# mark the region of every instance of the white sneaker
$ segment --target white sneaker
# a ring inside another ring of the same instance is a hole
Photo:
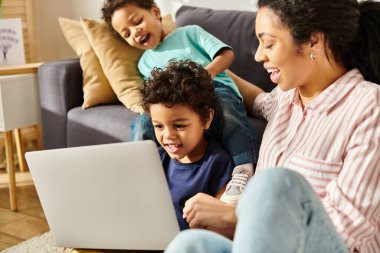
[[[222,195],[220,199],[223,202],[231,204],[237,204],[241,196],[241,195],[245,188],[247,184],[249,179],[252,177],[253,173],[253,165],[251,164],[245,164],[243,165],[239,165],[235,167],[232,174],[232,178],[227,185],[225,191]]]

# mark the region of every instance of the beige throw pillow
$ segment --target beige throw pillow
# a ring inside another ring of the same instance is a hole
[[[137,63],[143,51],[130,46],[125,42],[116,38],[106,27],[105,24],[97,21],[81,18],[81,23],[83,28],[92,47],[96,54],[103,69],[105,75],[118,98],[126,107],[136,112],[142,112],[142,109],[140,105],[140,95],[139,90],[143,84],[143,80],[137,68]]]
[[[59,18],[59,22],[62,30],[68,42],[80,58],[80,61],[83,72],[83,79],[84,102],[82,107],[85,109],[99,104],[114,103],[119,100],[128,108],[137,113],[144,111],[139,104],[140,98],[139,90],[143,82],[142,78],[137,69],[137,63],[143,51],[132,47],[117,38],[105,27],[104,23],[83,18],[79,21],[63,18]],[[175,25],[170,15],[163,17],[162,21],[165,30],[169,32],[175,29]]]
[[[63,18],[59,18],[58,21],[65,37],[69,44],[80,58],[80,64],[83,71],[83,85],[84,101],[81,108],[85,109],[100,104],[114,103],[118,101],[117,97],[103,72],[102,68],[96,55],[92,48],[90,43],[79,21]]]

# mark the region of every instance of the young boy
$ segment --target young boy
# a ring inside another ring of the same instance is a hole
[[[183,216],[183,210],[186,200],[200,192],[207,193],[216,197],[220,191],[224,192],[224,187],[230,178],[233,166],[229,153],[215,141],[204,133],[210,127],[214,114],[217,113],[218,104],[212,81],[207,72],[199,65],[191,61],[186,61],[170,62],[166,69],[154,68],[141,90],[142,98],[142,106],[144,110],[151,118],[156,138],[160,145],[159,151],[171,193],[177,217],[181,230],[190,228]]]
[[[238,89],[225,70],[230,66],[234,58],[231,48],[198,26],[194,25],[178,28],[169,34],[163,29],[159,9],[153,0],[105,0],[102,10],[102,16],[111,31],[117,36],[123,38],[130,46],[146,50],[139,61],[138,68],[145,80],[154,67],[164,67],[173,58],[180,60],[191,59],[204,67],[212,78],[221,108],[221,116],[215,118],[211,126],[212,134],[216,139],[221,140],[222,144],[229,152],[232,157],[235,166],[232,177],[221,200],[228,203],[236,204],[248,180],[254,174],[254,165],[257,163],[259,140],[255,131],[248,122],[244,105]],[[131,140],[154,139],[153,128],[147,115],[142,114],[134,122],[131,129]]]

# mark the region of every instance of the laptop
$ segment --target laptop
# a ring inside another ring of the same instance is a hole
[[[25,156],[52,235],[58,245],[73,248],[100,249],[154,250],[163,250],[175,236],[179,232],[179,228],[167,183],[156,145],[153,141],[139,141],[48,150],[27,152]]]

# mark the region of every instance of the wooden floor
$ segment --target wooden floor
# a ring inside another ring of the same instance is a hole
[[[34,185],[30,185],[26,186],[17,186],[16,191],[18,211],[14,212],[10,211],[9,196],[9,191],[7,187],[1,187],[0,190],[0,251],[4,249],[20,243],[21,242],[49,231],[49,228],[47,223],[37,194]]]

